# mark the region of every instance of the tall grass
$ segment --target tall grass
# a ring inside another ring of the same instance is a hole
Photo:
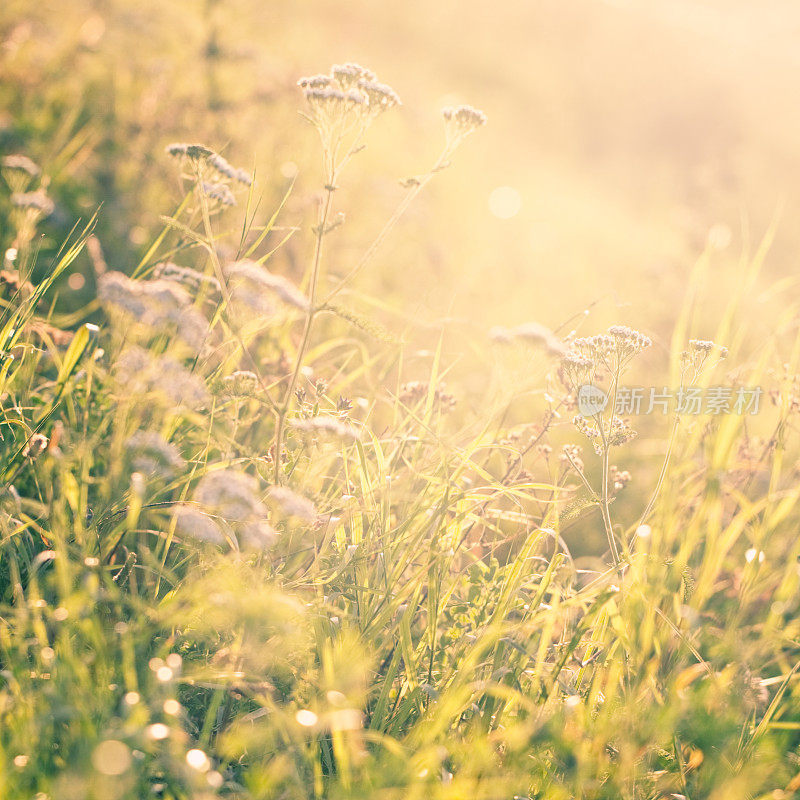
[[[292,217],[283,203],[256,225],[259,182],[204,145],[172,145],[159,163],[175,172],[182,198],[130,278],[95,258],[98,327],[60,313],[53,288],[91,241],[94,220],[82,222],[45,268],[34,245],[47,205],[19,201],[20,193],[47,189],[39,175],[4,161],[9,204],[6,266],[14,272],[0,318],[0,465],[3,483],[0,554],[0,783],[3,798],[500,798],[789,798],[798,791],[798,496],[794,434],[799,340],[794,306],[777,322],[775,338],[756,351],[741,325],[741,305],[766,254],[763,248],[742,269],[741,296],[733,298],[713,339],[728,348],[729,370],[688,343],[709,327],[691,291],[672,338],[672,378],[704,386],[729,380],[770,389],[761,414],[676,416],[669,434],[652,433],[664,466],[622,480],[620,466],[650,434],[626,442],[609,412],[594,419],[597,454],[569,420],[575,400],[568,355],[591,346],[575,332],[528,326],[473,344],[497,363],[475,366],[478,393],[451,385],[445,332],[422,354],[352,304],[351,283],[369,264],[413,199],[444,168],[457,169],[456,149],[485,119],[471,107],[446,110],[444,155],[413,181],[385,227],[364,238],[363,256],[330,271],[324,246],[339,228],[334,206],[375,119],[397,104],[395,94],[360,67],[349,65],[302,82],[309,116],[322,137],[322,199],[314,221]],[[308,266],[295,283],[274,264],[290,237],[309,251]],[[643,337],[610,374],[610,395],[639,368]],[[573,557],[577,529],[606,539],[592,562]],[[690,290],[697,286],[708,259],[700,258]],[[231,199],[245,208],[243,221],[232,216]],[[621,501],[635,485],[632,514]]]

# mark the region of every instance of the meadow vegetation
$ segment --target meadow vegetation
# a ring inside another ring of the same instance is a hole
[[[416,104],[355,62],[293,81],[292,91],[260,106],[284,166],[263,174],[248,161],[247,138],[259,130],[235,122],[235,87],[215,46],[217,0],[196,14],[178,4],[134,12],[125,3],[60,11],[63,28],[47,28],[43,14],[13,1],[0,11],[0,252],[0,795],[9,800],[139,799],[592,800],[786,800],[800,795],[800,568],[798,442],[800,336],[790,283],[762,278],[773,230],[739,262],[721,308],[706,310],[719,243],[711,236],[692,269],[667,329],[633,330],[624,314],[607,326],[581,305],[558,321],[542,296],[531,296],[529,320],[485,329],[418,319],[401,306],[415,290],[386,252],[415,253],[401,226],[493,123],[480,109],[456,102],[442,110],[435,148],[407,147],[426,159],[392,191],[366,189],[388,179],[383,158],[370,160],[371,138]],[[759,413],[618,415],[613,401],[625,385],[763,388]],[[178,47],[162,82],[140,91],[140,66],[155,64],[152,49],[171,47],[174,32],[150,22],[173,14],[207,49],[199,67]],[[589,415],[579,413],[578,394],[587,382],[603,389],[613,402]],[[748,328],[754,296],[775,311],[768,340]],[[158,117],[158,93],[186,106],[181,119]],[[119,42],[142,41],[142,51],[119,50]],[[303,152],[287,166],[292,141]]]

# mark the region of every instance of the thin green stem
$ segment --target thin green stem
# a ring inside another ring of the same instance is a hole
[[[316,232],[314,253],[309,288],[309,304],[303,331],[294,366],[282,404],[278,410],[274,446],[274,483],[280,483],[281,473],[281,457],[286,417],[297,383],[309,342],[314,319],[318,310],[315,304],[322,258],[323,242],[331,209],[336,176],[335,170],[330,172]]]

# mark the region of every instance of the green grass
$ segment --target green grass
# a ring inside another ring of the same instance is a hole
[[[69,209],[58,183],[5,168],[1,248],[20,281],[5,285],[0,318],[0,794],[9,800],[93,798],[332,798],[480,800],[792,798],[800,792],[799,563],[796,419],[797,308],[785,299],[770,342],[754,342],[743,322],[770,240],[740,265],[736,292],[716,321],[704,311],[701,287],[710,274],[709,252],[698,260],[666,354],[630,358],[607,378],[641,383],[659,367],[677,383],[762,385],[770,391],[759,416],[704,415],[643,421],[639,438],[612,449],[603,426],[598,455],[571,422],[570,393],[556,349],[495,342],[444,325],[433,335],[356,288],[418,194],[473,143],[450,128],[443,155],[408,184],[384,228],[345,222],[364,241],[346,264],[327,256],[341,226],[336,207],[376,121],[337,106],[331,118],[317,119],[323,163],[319,209],[298,207],[290,179],[263,186],[224,178],[202,150],[176,160],[155,149],[146,158],[180,184],[180,197],[161,196],[159,209],[129,197],[136,210],[161,218],[162,227],[125,263],[136,282],[112,274],[96,245],[115,224],[134,224],[116,194],[98,216],[74,213],[68,222],[14,206],[11,192],[44,186]],[[681,372],[681,352],[712,326],[729,359]],[[80,266],[87,279],[86,304],[62,296],[63,281]],[[236,193],[239,209],[225,208],[203,183],[220,182]],[[41,127],[28,135],[42,146],[56,141],[53,119],[33,115]],[[53,159],[65,169],[82,147],[71,134]],[[630,485],[616,491],[609,476],[616,465],[634,472]],[[467,363],[451,357],[454,336],[466,341]],[[568,319],[552,339],[574,347]],[[196,271],[188,275],[163,270],[165,260]]]

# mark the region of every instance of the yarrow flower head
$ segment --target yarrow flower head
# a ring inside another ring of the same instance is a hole
[[[330,77],[334,80],[344,89],[352,88],[358,85],[360,81],[376,81],[376,76],[372,71],[358,64],[351,62],[340,65],[336,64],[332,66],[330,73]]]
[[[588,337],[574,339],[570,344],[570,348],[562,363],[564,373],[569,377],[577,376],[579,381],[571,380],[572,387],[592,381],[595,367],[603,367],[613,375],[621,374],[632,358],[652,344],[651,338],[631,328],[624,326],[611,326],[606,333]],[[583,362],[591,362],[591,367],[586,366]]]
[[[596,453],[601,455],[605,447],[624,445],[638,434],[630,426],[627,421],[614,414],[610,420],[602,418],[598,419],[588,419],[581,415],[576,415],[572,421],[576,428],[590,440]]]
[[[218,202],[224,206],[232,206],[236,204],[235,198],[230,188],[225,183],[210,183],[203,180],[202,188],[207,197]]]
[[[367,98],[367,107],[370,114],[376,116],[381,113],[394,107],[402,104],[398,95],[389,85],[372,80],[365,80],[363,79],[358,82],[358,88]]]
[[[312,417],[290,420],[290,426],[296,431],[312,437],[319,434],[348,441],[355,441],[361,438],[360,431],[353,425],[333,416],[327,415],[320,415]]]
[[[590,384],[594,379],[596,366],[594,361],[578,352],[573,350],[567,353],[563,358],[561,362],[561,371],[567,386],[573,391],[586,384]]]
[[[222,469],[207,473],[198,484],[193,494],[193,500],[230,522],[245,522],[254,517],[265,517],[267,513],[266,507],[258,496],[258,484],[255,478],[248,474],[234,469]]]
[[[414,403],[419,401],[428,396],[430,389],[430,384],[422,381],[411,381],[402,385],[400,389],[400,399],[405,403]],[[457,400],[454,395],[447,391],[444,383],[439,383],[434,389],[434,402],[445,412],[452,410],[457,405]]]
[[[334,151],[336,143],[349,133],[355,133],[357,138],[378,115],[402,103],[397,94],[390,86],[379,82],[373,72],[357,64],[347,63],[343,65],[334,65],[328,75],[317,75],[301,78],[298,82],[308,104],[311,120],[319,130],[325,149]]]
[[[230,184],[240,184],[249,187],[252,183],[252,178],[246,170],[235,168],[222,156],[207,146],[200,144],[172,143],[166,147],[166,153],[184,163],[188,162],[191,167],[184,177],[197,181],[197,190],[202,192],[206,197],[224,206],[235,206],[235,198]]]
[[[445,122],[446,137],[449,147],[454,147],[458,144],[467,136],[487,123],[487,117],[483,112],[469,105],[461,105],[454,107],[446,107],[441,111]]]
[[[155,398],[160,398],[175,407],[196,410],[205,407],[210,399],[205,382],[201,376],[191,372],[173,357],[166,355],[154,358],[145,349],[134,346],[126,349],[117,360],[114,373],[117,382],[126,395],[149,395]]]
[[[142,325],[158,332],[173,331],[194,350],[200,347],[208,332],[208,323],[202,313],[192,306],[192,296],[178,282],[162,279],[135,281],[120,272],[108,271],[99,278],[98,296],[106,308],[131,318]]]
[[[182,468],[185,463],[176,446],[166,440],[158,433],[154,431],[138,431],[127,440],[126,447],[131,457],[131,464],[135,470],[146,475],[154,475],[158,477],[169,477]]]
[[[715,352],[718,360],[727,358],[729,352],[727,347],[719,345],[710,340],[694,339],[689,341],[687,350],[681,353],[681,364],[684,369],[690,368],[694,370],[695,374],[699,373],[707,364],[709,358]]]
[[[214,152],[207,158],[207,162],[219,175],[232,181],[239,182],[249,187],[252,183],[252,179],[248,172],[242,169],[235,168],[222,156]]]
[[[240,309],[262,315],[272,315],[275,311],[274,299],[304,311],[308,309],[308,300],[288,278],[272,273],[256,262],[249,260],[242,260],[228,265],[225,270],[228,281],[232,303]]]
[[[172,143],[165,148],[166,152],[171,156],[178,158],[186,158],[192,161],[198,161],[205,160],[214,155],[214,151],[202,144]]]
[[[30,192],[19,192],[12,194],[11,199],[12,205],[18,208],[27,210],[45,216],[49,216],[54,210],[55,206],[53,202],[43,189]]]
[[[277,504],[281,511],[284,515],[297,518],[307,523],[312,524],[317,520],[317,512],[316,507],[312,501],[298,494],[289,488],[282,486],[272,486],[269,491],[269,495],[270,500]]]
[[[173,512],[179,532],[198,540],[218,544],[230,541],[245,549],[262,549],[273,544],[279,535],[267,520],[267,508],[258,496],[258,484],[255,478],[234,468],[212,471],[203,477],[192,495],[193,505],[182,504],[176,507]]]
[[[241,370],[232,373],[226,376],[222,380],[222,390],[225,395],[232,398],[254,397],[259,389],[259,380],[257,376],[253,371]]]

